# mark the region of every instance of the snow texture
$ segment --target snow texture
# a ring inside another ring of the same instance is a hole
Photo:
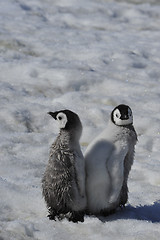
[[[104,240],[137,240],[160,239],[160,100],[160,9],[159,0],[133,0],[129,1],[99,0],[27,0],[0,0],[0,7],[0,123],[0,240],[64,240],[69,239]],[[58,132],[58,128],[47,112],[67,108],[75,112],[80,116],[83,126],[83,132],[81,140],[82,151],[84,152],[89,142],[106,127],[111,110],[120,103],[129,105],[133,111],[134,125],[137,132],[139,141],[136,148],[135,160],[129,178],[129,202],[125,210],[116,213],[106,218],[97,218],[93,216],[85,216],[85,222],[76,224],[67,221],[57,222],[51,221],[46,217],[47,211],[45,203],[41,193],[41,181],[48,159],[50,146]]]

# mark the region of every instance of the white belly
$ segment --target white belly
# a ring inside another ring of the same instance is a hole
[[[88,205],[88,209],[93,213],[97,213],[101,210],[109,207],[108,204],[108,200],[110,189],[110,178],[107,170],[105,165],[101,163],[101,164],[96,167],[96,170],[95,168],[91,170],[91,174],[87,175],[86,190]]]
[[[121,138],[113,141],[114,135],[110,134],[110,139],[107,139],[108,135],[108,131],[104,132],[91,143],[86,150],[85,154],[86,170],[86,190],[89,210],[93,213],[98,213],[102,210],[111,210],[118,200],[119,195],[122,187],[123,182],[124,170],[123,168],[124,164],[124,159],[127,153],[128,149],[127,142],[124,138],[122,140]]]

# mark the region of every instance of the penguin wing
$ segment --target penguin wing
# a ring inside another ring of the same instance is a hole
[[[131,143],[129,149],[129,150],[124,160],[124,177],[123,184],[120,195],[120,199],[119,204],[123,206],[125,205],[128,199],[128,188],[127,184],[129,173],[131,169],[132,164],[133,164],[135,152],[135,145],[137,141],[137,136],[135,130],[134,133],[132,140],[131,138]]]
[[[128,146],[121,147],[120,145],[118,146],[116,146],[114,150],[112,152],[110,156],[107,160],[107,168],[109,173],[111,186],[109,201],[109,203],[114,203],[118,198],[123,184],[124,176],[124,160],[127,154],[128,150]]]

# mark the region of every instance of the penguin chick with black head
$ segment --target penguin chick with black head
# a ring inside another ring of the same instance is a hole
[[[56,218],[61,219],[67,217],[69,221],[77,222],[79,221],[84,222],[84,211],[86,207],[85,179],[85,165],[84,158],[81,151],[79,141],[82,131],[82,125],[80,120],[77,114],[69,110],[61,110],[63,111],[51,112],[48,113],[59,123],[60,132],[55,141],[51,146],[49,160],[42,181],[43,196],[44,196],[49,212],[49,218],[56,220]]]
[[[128,189],[127,185],[128,177],[134,159],[135,145],[137,141],[137,135],[135,130],[133,126],[133,117],[132,112],[129,106],[122,104],[113,109],[110,120],[106,129],[97,137],[91,142],[87,148],[85,153],[86,173],[86,183],[87,205],[88,213],[98,215],[103,215],[105,216],[115,211],[116,207],[124,207],[128,199]]]

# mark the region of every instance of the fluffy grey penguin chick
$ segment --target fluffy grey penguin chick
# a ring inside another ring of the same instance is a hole
[[[97,215],[101,214],[105,216],[113,212],[118,207],[124,207],[128,199],[128,191],[127,182],[129,173],[134,159],[135,145],[137,141],[137,135],[135,130],[133,126],[133,119],[132,112],[129,106],[121,104],[112,111],[110,120],[106,129],[97,137],[91,142],[87,148],[85,153],[86,171],[86,183],[87,205],[88,213]]]
[[[49,160],[42,181],[43,196],[44,196],[49,212],[49,218],[52,219],[67,217],[71,221],[76,222],[80,221],[84,221],[84,211],[86,207],[85,179],[85,165],[84,158],[81,151],[79,141],[82,131],[82,125],[78,115],[73,112],[69,110],[61,110],[63,111],[51,112],[48,113],[59,123],[60,131],[58,136],[55,141],[51,146]]]

